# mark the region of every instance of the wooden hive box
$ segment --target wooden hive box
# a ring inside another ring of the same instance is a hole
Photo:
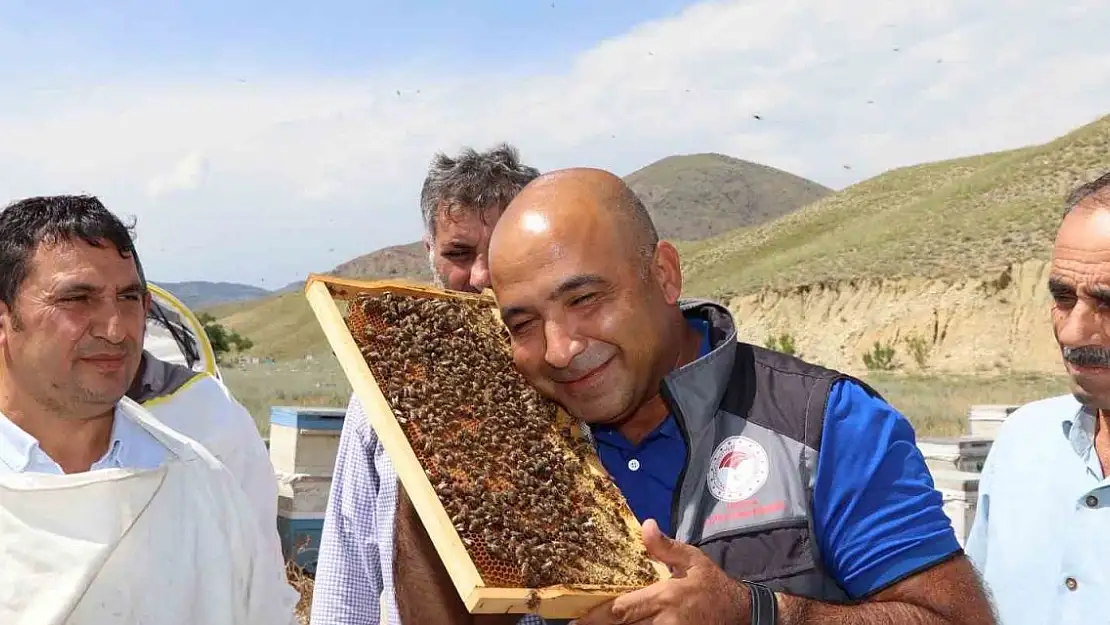
[[[335,354],[391,460],[463,603],[473,614],[534,613],[550,619],[578,618],[595,606],[669,576],[665,566],[649,559],[643,549],[639,524],[569,415],[537,395],[512,368],[504,333],[492,297],[446,291],[404,281],[355,281],[311,274],[306,283],[306,296]],[[416,307],[434,307],[446,317],[419,327],[397,321]],[[434,357],[414,354],[415,345],[442,345],[462,336],[478,337],[464,349],[447,354],[432,346]],[[553,580],[557,569],[563,581]]]

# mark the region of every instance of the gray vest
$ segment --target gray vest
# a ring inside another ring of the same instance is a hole
[[[676,540],[697,546],[734,579],[759,582],[776,591],[830,603],[850,603],[849,595],[826,571],[813,533],[812,496],[826,404],[833,382],[847,379],[874,390],[852,377],[776,352],[739,342],[732,317],[725,307],[706,301],[682,301],[684,316],[709,321],[711,353],[664,377],[661,391],[687,442],[687,460],[673,498],[672,523]],[[548,620],[548,625],[561,625],[569,621]]]
[[[682,306],[685,316],[709,321],[711,353],[665,377],[662,391],[687,441],[688,457],[673,503],[673,524],[676,539],[697,546],[732,577],[765,584],[773,590],[831,603],[848,603],[848,594],[826,573],[814,535],[811,507],[826,402],[833,383],[850,377],[777,352],[738,342],[732,317],[724,307],[706,301],[686,301]]]

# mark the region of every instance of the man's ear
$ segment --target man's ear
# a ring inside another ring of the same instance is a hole
[[[145,315],[149,315],[151,311],[153,303],[153,299],[152,295],[149,290],[144,293],[143,302],[144,311]]]
[[[13,329],[14,321],[12,311],[5,302],[0,301],[0,345],[6,345],[6,341],[10,333]]]
[[[661,240],[657,243],[652,262],[652,273],[660,288],[668,304],[676,304],[681,296],[682,286],[682,278],[679,254],[674,245],[666,241]]]

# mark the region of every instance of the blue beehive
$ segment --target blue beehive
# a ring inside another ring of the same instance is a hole
[[[277,525],[285,557],[296,561],[298,565],[310,573],[314,572],[318,555],[319,544],[339,439],[344,420],[345,408],[316,407],[273,406],[271,410],[270,439],[270,456],[279,484],[278,514]]]

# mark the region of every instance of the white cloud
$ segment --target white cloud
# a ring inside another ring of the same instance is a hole
[[[560,73],[520,77],[499,75],[445,76],[398,66],[358,80],[335,81],[296,76],[265,84],[182,82],[106,85],[51,92],[18,91],[20,85],[6,85],[0,116],[0,198],[80,190],[99,194],[118,212],[139,217],[140,247],[154,277],[234,280],[279,285],[377,247],[418,238],[417,198],[423,173],[434,151],[511,141],[540,169],[574,165],[603,166],[624,174],[671,153],[718,151],[792,171],[831,186],[841,187],[892,167],[1045,141],[1110,111],[1110,16],[1097,1],[1016,0],[1002,3],[942,0],[925,5],[894,0],[752,0],[698,4],[673,19],[647,23],[568,59]]]
[[[158,198],[176,191],[187,191],[194,190],[201,186],[208,171],[208,161],[202,153],[194,151],[187,154],[178,160],[170,170],[156,176],[147,183],[147,192],[153,198]]]

